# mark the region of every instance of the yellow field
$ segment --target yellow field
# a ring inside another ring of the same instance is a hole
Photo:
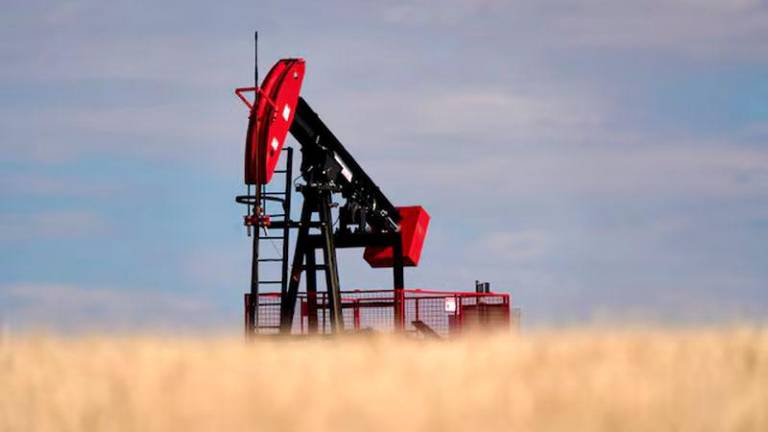
[[[504,430],[539,431],[768,431],[768,328],[743,327],[738,329],[683,330],[571,330],[465,339],[451,342],[423,342],[371,337],[324,341],[259,342],[247,344],[238,338],[173,339],[156,337],[76,338],[16,337],[0,342],[0,431],[316,431]]]

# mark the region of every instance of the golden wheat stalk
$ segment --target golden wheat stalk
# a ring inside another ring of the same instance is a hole
[[[398,431],[768,431],[768,330],[747,327],[736,329],[688,330],[582,330],[539,332],[518,336],[506,334],[467,337],[449,342],[410,341],[389,337],[344,338],[335,340],[261,341],[246,343],[238,338],[89,337],[68,339],[58,338],[16,337],[0,343],[0,431]]]

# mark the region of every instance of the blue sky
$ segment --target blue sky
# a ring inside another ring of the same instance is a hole
[[[763,319],[768,311],[768,6],[762,1],[468,1],[276,2],[13,1],[4,4],[0,25],[0,316],[8,328],[239,328],[242,292],[247,289],[249,246],[233,196],[242,193],[242,158],[247,112],[231,91],[252,81],[252,30],[259,29],[262,73],[279,57],[302,56],[308,62],[303,94],[397,205],[423,204],[433,216],[421,268],[407,270],[406,285],[424,288],[470,290],[475,279],[491,280],[494,289],[511,293],[529,325],[568,324],[598,319],[721,322],[736,318]],[[375,288],[389,284],[388,272],[369,270],[355,250],[340,256],[343,288]]]

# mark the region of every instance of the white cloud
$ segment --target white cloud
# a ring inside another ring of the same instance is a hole
[[[485,140],[502,137],[510,141],[532,137],[543,138],[556,133],[558,137],[567,136],[579,127],[583,129],[597,127],[601,122],[601,113],[605,110],[593,100],[581,99],[562,94],[556,96],[528,91],[527,94],[516,93],[503,89],[496,88],[482,89],[461,88],[444,91],[436,94],[418,95],[400,105],[406,112],[405,117],[413,118],[413,125],[406,124],[404,129],[416,133],[434,134],[442,136],[459,136]]]
[[[126,330],[175,329],[193,328],[202,325],[210,325],[216,311],[214,307],[199,298],[193,296],[121,288],[98,288],[67,284],[25,283],[0,285],[0,324],[14,332],[32,329],[43,329],[51,331]]]
[[[427,158],[416,160],[389,160],[377,168],[383,173],[387,183],[401,188],[413,183],[413,177],[385,174],[408,172],[418,176],[420,187],[428,188],[440,196],[450,197],[460,194],[474,203],[486,200],[507,200],[526,197],[555,198],[566,196],[576,196],[606,199],[632,196],[643,201],[670,197],[703,199],[744,198],[765,198],[768,190],[768,154],[761,150],[742,147],[691,142],[647,145],[645,140],[629,140],[618,143],[587,146],[565,145],[510,149],[496,152],[494,148],[477,148],[474,156],[465,159]]]
[[[218,291],[226,287],[246,289],[248,285],[250,266],[249,260],[251,251],[249,238],[243,236],[240,248],[224,247],[199,247],[192,250],[188,253],[183,264],[182,271],[191,286],[200,287]],[[263,243],[266,250],[262,250],[262,256],[273,253],[269,244]],[[262,279],[277,279],[275,275],[262,275]],[[279,264],[273,267],[279,268]]]
[[[65,210],[55,210],[29,214],[15,213],[0,213],[0,237],[3,243],[15,241],[25,241],[35,239],[69,239],[107,235],[111,229],[109,222],[98,214],[89,211]]]
[[[546,231],[537,229],[526,229],[518,231],[501,231],[488,233],[474,247],[474,254],[495,262],[504,261],[508,265],[539,259],[552,254],[551,248],[553,244],[551,234]]]
[[[101,198],[123,192],[124,188],[115,184],[106,184],[102,181],[98,183],[71,176],[65,177],[42,174],[33,175],[28,173],[0,173],[0,193],[7,197],[64,197],[75,198],[86,197],[97,197]]]
[[[114,106],[102,108],[38,109],[33,113],[26,110],[0,110],[3,118],[0,122],[5,129],[1,144],[7,159],[48,163],[75,160],[91,155],[125,155],[190,163],[203,160],[218,168],[238,165],[243,151],[248,111],[236,104],[234,96],[230,98],[224,97],[230,93],[222,90],[222,97],[205,106],[190,104],[169,104],[138,108]]]
[[[492,38],[511,49],[507,51],[524,57],[533,49],[577,50],[614,48],[644,50],[649,49],[698,57],[741,57],[765,54],[766,48],[762,42],[768,32],[768,7],[758,0],[709,0],[705,1],[683,0],[616,1],[586,0],[563,2],[546,2],[527,0],[510,1],[453,1],[449,2],[421,1],[399,2],[381,5],[383,21],[398,25],[414,27],[428,27]]]

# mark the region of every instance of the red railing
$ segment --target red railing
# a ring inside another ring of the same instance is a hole
[[[509,294],[495,293],[451,292],[414,289],[391,290],[355,290],[342,292],[342,312],[345,330],[390,332],[397,330],[429,336],[450,337],[465,330],[509,326],[510,320],[510,303]],[[292,334],[331,333],[329,301],[325,292],[318,292],[315,307],[305,293],[299,293],[292,328]],[[257,334],[273,334],[279,332],[280,316],[280,293],[264,293],[259,295]]]

